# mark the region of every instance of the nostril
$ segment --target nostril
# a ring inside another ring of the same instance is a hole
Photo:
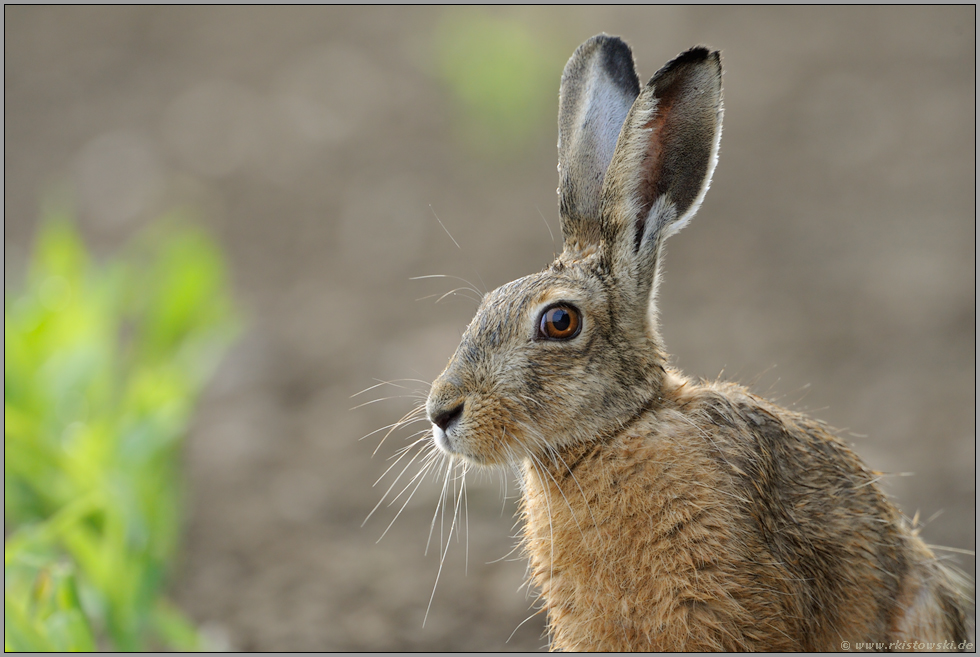
[[[432,419],[432,422],[445,432],[447,431],[451,425],[458,421],[462,414],[464,409],[464,403],[462,402],[453,408],[439,413]]]

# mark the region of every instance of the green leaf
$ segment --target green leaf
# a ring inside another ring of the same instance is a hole
[[[107,645],[119,650],[142,650],[150,632],[177,649],[200,649],[202,644],[195,628],[162,598],[180,538],[183,496],[180,450],[200,390],[237,330],[222,252],[203,232],[168,219],[106,265],[90,258],[67,212],[57,208],[47,213],[23,289],[5,291],[4,428],[4,509],[10,533],[5,542],[5,647],[12,650],[87,651]]]
[[[181,651],[199,651],[208,650],[209,647],[196,628],[179,610],[166,600],[160,599],[152,613],[152,620],[153,628],[163,643],[171,649]]]

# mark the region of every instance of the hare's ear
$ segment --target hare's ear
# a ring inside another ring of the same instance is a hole
[[[607,248],[614,263],[627,266],[640,288],[654,284],[661,241],[685,225],[695,213],[703,200],[716,164],[722,124],[722,98],[720,53],[697,47],[681,54],[658,71],[639,94],[626,119],[602,189],[602,211],[611,233]]]
[[[640,90],[630,47],[620,39],[600,33],[579,46],[566,65],[561,80],[558,123],[559,127],[559,201],[562,230],[566,244],[571,240],[595,244],[599,241],[599,207],[603,180],[613,156],[624,121]]]

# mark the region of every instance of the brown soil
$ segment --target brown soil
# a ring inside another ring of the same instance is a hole
[[[450,356],[475,306],[465,290],[435,305],[435,297],[458,286],[454,279],[410,280],[414,275],[443,274],[469,279],[482,291],[543,267],[556,251],[555,130],[548,122],[523,153],[505,162],[488,160],[460,147],[446,90],[429,72],[425,55],[444,10],[379,8],[87,8],[7,6],[5,25],[5,278],[19,278],[36,227],[40,195],[54,183],[71,183],[84,233],[100,253],[109,253],[161,210],[179,203],[195,206],[229,253],[238,300],[249,316],[249,330],[223,364],[200,407],[187,449],[192,498],[186,543],[174,586],[176,600],[214,637],[239,650],[526,650],[544,647],[542,615],[532,617],[534,596],[521,589],[525,565],[514,547],[514,485],[493,474],[467,478],[467,533],[452,539],[425,626],[422,621],[439,571],[440,519],[427,557],[424,552],[442,480],[423,484],[381,542],[377,542],[399,507],[383,508],[361,527],[384,488],[372,487],[409,431],[391,437],[372,458],[381,435],[358,439],[409,411]],[[623,35],[633,46],[642,78],[691,44],[708,43],[724,52],[726,113],[720,165],[700,215],[670,243],[660,301],[666,339],[678,365],[690,374],[742,380],[761,393],[809,411],[837,427],[874,469],[898,474],[884,483],[905,512],[929,520],[922,533],[930,543],[973,551],[975,526],[975,7],[505,9],[492,14],[525,22],[567,51],[598,31]],[[350,398],[378,380],[413,380]],[[351,411],[359,401],[408,394]],[[974,557],[950,554],[972,574]],[[456,247],[433,216],[437,214],[461,248]]]

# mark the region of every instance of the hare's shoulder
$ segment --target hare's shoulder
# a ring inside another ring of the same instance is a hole
[[[800,617],[825,620],[812,628],[851,627],[882,637],[894,620],[889,611],[902,590],[901,582],[913,565],[909,549],[910,536],[902,516],[876,483],[882,474],[869,468],[827,425],[801,414],[783,408],[753,394],[741,386],[724,382],[707,383],[676,379],[679,383],[672,398],[676,405],[669,413],[682,414],[699,427],[705,449],[722,471],[729,473],[734,515],[751,520],[756,537],[774,559],[788,569],[801,604]],[[852,609],[851,618],[834,617],[839,609]],[[864,610],[854,617],[854,609]]]
[[[694,429],[694,437],[718,467],[729,474],[731,484],[749,505],[752,515],[767,517],[779,528],[776,543],[790,536],[809,542],[825,540],[837,544],[865,531],[867,538],[893,532],[903,520],[877,484],[882,474],[871,469],[825,424],[800,413],[788,410],[753,394],[740,385],[727,382],[694,382],[669,372],[665,391],[670,402],[661,414],[674,425],[686,423]]]
[[[881,475],[867,468],[861,458],[844,443],[828,425],[804,414],[786,409],[752,393],[740,384],[722,381],[708,382],[691,380],[676,372],[668,370],[665,379],[663,409],[660,414],[668,426],[677,424],[690,426],[706,443],[705,447],[717,457],[723,459],[738,477],[771,475],[787,484],[834,489],[867,485]]]

